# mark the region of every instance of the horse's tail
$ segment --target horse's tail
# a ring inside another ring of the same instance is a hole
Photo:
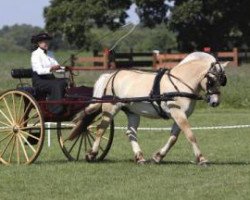
[[[87,129],[87,128],[93,121],[96,117],[98,115],[101,113],[101,108],[102,104],[100,103],[93,103],[95,104],[91,104],[82,110],[78,113],[77,114],[72,121],[73,121],[76,125],[71,132],[70,136],[67,138],[70,140],[72,140],[78,136],[83,131]],[[100,98],[104,95],[105,90],[109,80],[111,76],[111,74],[102,74],[95,84],[94,89],[93,97]]]
[[[94,88],[94,90],[93,97],[100,98],[104,95],[106,88],[112,76],[112,74],[106,73],[104,74],[102,74],[96,82]]]
[[[87,130],[87,128],[101,112],[101,104],[99,103],[95,103],[97,104],[91,104],[83,110],[78,113],[74,118],[72,121],[77,125],[72,129],[72,130],[68,138],[66,139],[71,140],[72,140],[76,138],[78,135],[82,133],[82,132]]]

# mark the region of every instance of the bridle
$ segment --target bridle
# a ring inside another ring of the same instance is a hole
[[[226,74],[221,65],[218,61],[212,63],[210,68],[206,74],[205,74],[204,78],[207,78],[206,89],[206,96],[208,96],[214,94],[220,94],[220,91],[218,90],[211,91],[211,88],[213,88],[217,85],[222,86],[226,86],[227,80]],[[217,66],[220,69],[218,70],[217,71]],[[214,77],[210,76],[213,75]]]

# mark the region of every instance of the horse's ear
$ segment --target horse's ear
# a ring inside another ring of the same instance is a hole
[[[228,66],[229,66],[230,61],[225,62],[221,63],[221,66],[224,68]]]

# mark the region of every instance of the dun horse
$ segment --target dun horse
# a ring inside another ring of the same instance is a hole
[[[72,135],[78,134],[82,128],[83,121],[94,113],[102,113],[102,120],[97,129],[96,138],[91,149],[86,156],[87,161],[94,161],[99,149],[99,145],[102,137],[114,116],[121,110],[125,112],[128,120],[128,124],[126,133],[132,146],[136,163],[145,163],[142,151],[137,140],[137,131],[140,121],[140,116],[151,118],[160,119],[164,113],[165,118],[172,119],[174,121],[169,139],[164,146],[157,151],[152,157],[153,162],[159,163],[166,155],[176,142],[181,131],[182,131],[191,145],[197,162],[197,164],[205,164],[207,160],[202,153],[188,121],[188,117],[193,113],[196,101],[186,97],[176,97],[170,101],[150,102],[110,103],[98,103],[89,105],[86,109],[77,114],[74,120],[76,126],[72,132]],[[179,64],[171,70],[163,75],[159,84],[160,94],[166,94],[170,92],[184,92],[199,95],[203,90],[206,95],[206,100],[210,106],[215,107],[219,105],[220,101],[220,86],[226,86],[226,77],[224,69],[227,63],[222,64],[218,63],[214,57],[206,53],[196,52],[189,55]],[[134,70],[121,70],[113,73],[101,75],[97,81],[94,88],[94,97],[100,98],[104,95],[114,95],[120,98],[142,97],[150,95],[156,75],[155,73],[145,72]]]

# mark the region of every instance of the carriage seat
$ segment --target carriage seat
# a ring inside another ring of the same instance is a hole
[[[25,78],[32,78],[33,72],[31,68],[26,69],[22,68],[18,68],[20,69],[13,69],[11,70],[11,74],[12,78],[20,79]]]
[[[17,79],[28,79],[32,78],[33,74],[33,72],[32,68],[16,68],[18,69],[13,69],[11,70],[11,74],[12,78]],[[45,94],[37,88],[30,86],[28,86],[30,85],[25,83],[25,84],[21,82],[17,87],[17,89],[23,91],[27,92],[33,96],[33,97],[41,99],[42,98],[46,98],[46,94]]]

